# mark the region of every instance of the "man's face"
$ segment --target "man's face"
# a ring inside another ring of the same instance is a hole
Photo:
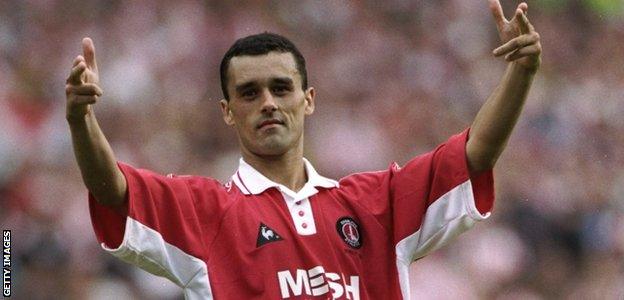
[[[291,53],[271,52],[265,55],[253,56],[238,56],[231,59],[228,71],[228,90],[230,97],[230,101],[222,100],[221,105],[224,119],[227,124],[236,127],[243,151],[249,151],[255,155],[266,156],[277,156],[302,145],[303,139],[304,116],[314,112],[314,91],[312,87],[302,91],[301,77],[297,69],[295,59]]]

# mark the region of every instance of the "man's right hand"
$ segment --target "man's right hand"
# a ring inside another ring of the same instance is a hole
[[[65,88],[67,101],[66,110],[66,117],[69,123],[84,121],[86,115],[92,112],[91,104],[94,104],[103,93],[101,89],[98,85],[99,81],[98,70],[95,55],[95,48],[92,40],[87,37],[82,40],[83,55],[78,55],[75,59],[69,76],[67,79]]]

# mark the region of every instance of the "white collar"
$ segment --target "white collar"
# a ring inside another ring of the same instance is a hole
[[[339,185],[337,181],[319,175],[311,164],[307,159],[303,158],[308,179],[304,186],[299,192],[295,192],[283,185],[272,181],[259,172],[241,158],[239,161],[239,167],[237,172],[232,177],[233,181],[243,193],[247,195],[251,194],[256,195],[261,193],[267,189],[272,187],[276,187],[283,193],[297,200],[301,200],[317,193],[319,191],[314,187],[321,186],[319,187],[329,188],[338,187]]]

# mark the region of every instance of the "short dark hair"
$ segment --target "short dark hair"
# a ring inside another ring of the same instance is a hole
[[[229,101],[229,94],[227,90],[228,80],[227,73],[231,59],[236,56],[243,56],[248,55],[250,56],[263,55],[273,51],[287,53],[291,53],[294,57],[297,69],[302,79],[302,89],[306,90],[308,87],[306,66],[304,57],[293,43],[285,37],[274,33],[265,32],[238,39],[229,49],[225,54],[221,62],[220,69],[221,88],[225,99]]]

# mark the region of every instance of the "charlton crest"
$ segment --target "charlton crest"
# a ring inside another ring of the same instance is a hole
[[[362,246],[362,238],[359,226],[352,218],[348,217],[343,217],[338,220],[336,226],[336,230],[337,228],[338,233],[344,242],[348,244],[351,247],[357,249]]]

